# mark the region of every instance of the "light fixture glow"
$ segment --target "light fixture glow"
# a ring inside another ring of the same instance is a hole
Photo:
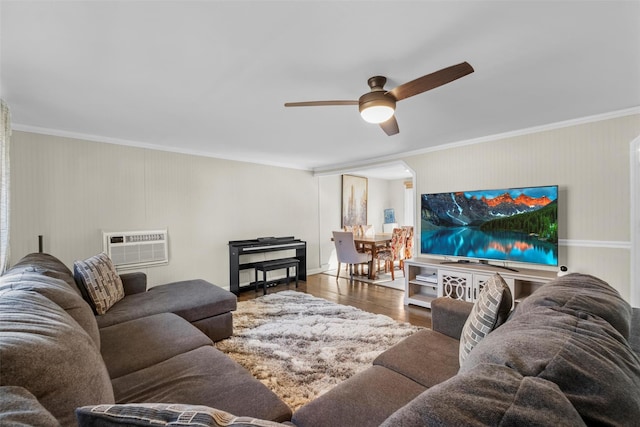
[[[383,105],[375,106],[375,105],[364,109],[361,111],[361,115],[364,120],[370,123],[376,124],[385,122],[392,117],[394,113],[394,109],[389,106]]]
[[[395,98],[382,90],[374,90],[364,95],[359,98],[359,110],[363,119],[368,122],[377,124],[382,123],[390,119],[393,115],[395,110],[396,102]]]

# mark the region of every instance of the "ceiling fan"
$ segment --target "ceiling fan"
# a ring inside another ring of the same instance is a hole
[[[375,76],[368,79],[368,84],[372,91],[363,95],[357,100],[341,100],[294,102],[284,103],[285,107],[322,106],[349,105],[358,105],[362,118],[367,122],[379,124],[386,134],[390,136],[399,133],[399,127],[394,114],[396,102],[435,88],[451,82],[473,72],[473,67],[468,62],[463,62],[420,77],[388,91],[383,88],[387,77]]]

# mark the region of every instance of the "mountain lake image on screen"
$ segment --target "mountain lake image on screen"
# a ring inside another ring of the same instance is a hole
[[[421,194],[421,254],[482,260],[495,260],[507,262],[528,263],[554,266],[558,266],[558,186],[531,187],[428,194]]]

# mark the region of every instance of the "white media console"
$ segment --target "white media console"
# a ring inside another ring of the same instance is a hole
[[[493,274],[498,273],[509,286],[514,300],[514,304],[531,294],[537,287],[558,277],[556,271],[530,269],[517,267],[517,272],[504,269],[488,264],[466,263],[443,263],[443,260],[426,258],[418,258],[404,261],[405,275],[405,290],[404,305],[410,304],[430,308],[432,299],[444,296],[467,301],[475,301],[483,285]]]

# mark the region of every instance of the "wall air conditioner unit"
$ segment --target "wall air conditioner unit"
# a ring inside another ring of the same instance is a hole
[[[168,252],[167,229],[163,230],[141,231],[115,232],[103,232],[103,240],[104,250],[118,269],[125,269],[159,265],[168,263]]]

